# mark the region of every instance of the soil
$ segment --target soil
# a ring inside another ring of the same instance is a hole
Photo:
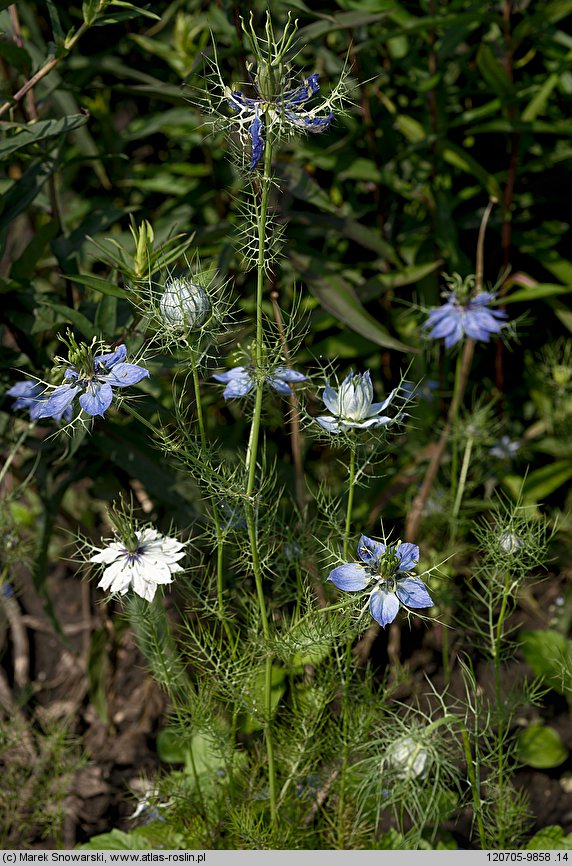
[[[55,567],[49,579],[49,590],[63,635],[58,635],[27,573],[22,569],[13,599],[3,600],[5,610],[0,615],[0,646],[4,646],[0,676],[0,716],[5,724],[10,716],[18,732],[19,747],[0,754],[4,778],[17,779],[17,775],[5,774],[19,761],[28,765],[22,776],[28,780],[19,791],[9,833],[5,832],[3,848],[70,848],[112,828],[130,830],[138,823],[130,817],[154,778],[163,769],[154,748],[157,732],[166,720],[166,700],[146,670],[129,628],[118,629],[109,616],[114,611],[92,584],[82,580],[65,564]],[[523,768],[516,772],[515,785],[526,792],[533,817],[532,833],[552,824],[560,824],[566,833],[572,832],[572,758],[564,764],[548,772]],[[63,813],[63,831],[56,837],[33,815],[33,780],[42,761],[41,737],[31,741],[38,728],[47,731],[55,728],[69,733],[69,758],[59,770]],[[409,684],[395,697],[406,703],[427,692],[427,677],[438,691],[444,687],[439,627],[396,631],[389,638],[390,652],[397,653],[410,672]],[[555,601],[562,592],[565,575],[544,580],[538,592],[542,602],[532,596],[517,613],[519,625],[529,628],[545,628]],[[572,730],[568,706],[560,696],[551,691],[544,699],[542,710],[529,710],[557,730],[572,755]],[[461,847],[468,847],[472,817],[468,809],[448,826]],[[506,667],[507,685],[531,674],[524,661],[514,658]],[[387,655],[387,638],[381,634],[371,646],[371,659],[382,664]],[[490,683],[490,671],[484,662],[479,662],[476,669],[479,685],[486,693]],[[463,690],[459,670],[452,668],[450,695],[461,697]],[[530,715],[515,722],[531,721]]]

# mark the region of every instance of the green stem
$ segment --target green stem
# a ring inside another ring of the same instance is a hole
[[[507,613],[511,579],[508,569],[505,578],[504,591],[493,640],[493,659],[495,682],[495,691],[498,717],[497,732],[498,776],[497,780],[498,802],[502,802],[504,790],[505,770],[505,758],[504,743],[505,735],[508,725],[503,717],[501,709],[504,704],[502,692],[500,647],[504,636],[504,626]],[[499,849],[505,846],[505,841],[503,828],[505,823],[499,819],[498,824],[499,835],[497,840]]]
[[[261,185],[260,205],[257,209],[258,221],[258,257],[257,268],[255,360],[256,394],[246,459],[247,482],[246,491],[247,502],[246,515],[255,583],[264,640],[268,645],[270,638],[270,631],[263,586],[263,579],[257,543],[255,489],[257,460],[262,410],[263,384],[261,373],[263,362],[263,304],[267,218],[272,160],[272,142],[267,140],[265,150],[263,176],[260,181]],[[271,724],[272,702],[272,656],[268,652],[265,663],[265,723],[264,730],[268,767],[271,819],[273,826],[277,827],[277,789]]]
[[[454,389],[452,406],[453,410],[452,419],[451,464],[451,497],[453,498],[456,492],[457,486],[458,454],[458,440],[459,414],[461,398],[462,362],[462,353],[459,353],[456,364]]]
[[[445,715],[428,726],[427,733],[443,724],[454,723],[460,731],[467,768],[467,772],[471,789],[473,801],[473,809],[476,820],[482,850],[489,848],[487,841],[481,807],[480,786],[475,769],[475,765],[471,751],[470,739],[467,728],[464,722],[460,720],[458,716],[452,715]]]
[[[231,650],[233,646],[233,638],[226,612],[223,589],[224,547],[224,535],[222,530],[219,512],[215,496],[211,494],[211,508],[217,541],[217,594],[219,613]],[[191,349],[191,367],[195,397],[197,419],[201,443],[203,451],[206,455],[207,449],[207,441],[201,397],[198,371],[194,353]]]
[[[340,775],[340,784],[338,804],[337,824],[338,836],[338,849],[343,850],[345,846],[345,825],[344,821],[345,807],[345,793],[348,762],[349,757],[348,750],[349,716],[349,685],[351,673],[351,652],[352,644],[349,640],[346,644],[344,662],[345,660],[345,667],[343,685],[342,710],[342,759]]]
[[[75,34],[67,39],[62,53],[56,57],[50,58],[22,87],[21,89],[8,100],[0,106],[0,117],[4,114],[15,104],[19,102],[30,91],[53,69],[68,55],[77,42],[91,25],[83,21]]]
[[[457,521],[463,496],[465,491],[466,483],[474,441],[473,437],[469,437],[465,447],[457,491],[452,513],[451,534],[451,544],[455,541],[457,525]]]
[[[350,454],[350,461],[348,479],[348,497],[346,511],[346,519],[344,537],[344,559],[347,559],[349,555],[349,547],[353,506],[355,483],[355,471],[356,453],[352,447]]]

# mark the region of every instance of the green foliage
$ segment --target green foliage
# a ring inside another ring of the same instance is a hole
[[[530,725],[524,730],[520,732],[518,739],[518,750],[519,756],[523,762],[535,768],[550,768],[560,766],[567,758],[569,753],[564,745],[558,732],[552,728],[542,725]]]
[[[546,572],[559,510],[564,540],[569,531],[572,395],[572,269],[569,220],[571,59],[568,0],[493,7],[461,1],[412,4],[350,0],[297,6],[297,36],[286,4],[256,3],[240,31],[240,4],[174,0],[138,6],[124,0],[20,1],[16,16],[0,1],[4,178],[0,211],[1,393],[26,378],[56,388],[65,374],[56,358],[63,335],[126,346],[151,371],[130,402],[120,397],[102,418],[76,417],[69,427],[12,409],[10,396],[1,397],[0,430],[6,456],[0,479],[8,492],[1,514],[0,591],[12,585],[29,556],[33,585],[58,631],[48,578],[53,561],[69,554],[62,529],[91,538],[102,533],[105,505],[134,492],[148,522],[187,541],[186,572],[150,603],[129,591],[113,627],[131,628],[146,664],[168,699],[168,718],[155,739],[164,766],[152,798],[162,819],[95,837],[82,848],[343,848],[393,850],[455,847],[444,829],[470,806],[476,819],[464,843],[482,848],[524,845],[531,820],[526,799],[512,782],[518,764],[557,769],[568,754],[554,730],[540,722],[514,733],[522,709],[542,706],[539,683],[505,683],[522,611],[539,613],[532,582]],[[387,636],[374,633],[366,595],[338,592],[326,579],[333,564],[353,560],[360,533],[419,541],[425,579],[436,604],[422,621],[402,612]],[[72,758],[53,732],[32,733],[41,762],[32,771],[18,758],[16,727],[8,727],[3,759],[10,787],[27,792],[16,808],[8,792],[1,808],[6,840],[47,832],[58,824],[45,797],[60,805]],[[511,320],[499,342],[448,353],[422,329],[426,311],[439,303],[444,271],[458,274],[458,285],[496,291]],[[372,371],[376,396],[395,390],[399,426],[327,438],[317,424],[324,381],[342,381],[349,364]],[[521,652],[542,684],[571,699],[571,641],[548,626],[519,633]],[[320,134],[299,137],[280,94],[318,72],[323,103],[336,117]],[[160,300],[171,278],[194,280],[208,296],[209,316],[203,330],[179,328],[161,318]],[[107,724],[107,672],[113,628],[92,633],[87,662],[88,698]],[[273,158],[248,171],[254,134],[228,106],[229,91],[265,98],[263,143]],[[212,373],[240,365],[251,371],[253,387],[245,399],[224,401]],[[284,366],[302,370],[308,379],[284,399],[272,389],[272,376]],[[570,846],[557,826],[535,835],[528,848]],[[519,449],[494,457],[494,445],[504,433]],[[482,216],[491,197],[497,200],[478,244]]]

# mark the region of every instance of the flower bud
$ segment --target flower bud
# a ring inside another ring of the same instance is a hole
[[[513,554],[522,549],[524,546],[522,539],[517,535],[508,530],[503,532],[499,539],[499,545],[505,554]]]
[[[201,327],[206,320],[210,311],[210,302],[207,294],[201,286],[192,282],[187,278],[174,278],[167,282],[166,289],[159,302],[161,317],[166,324],[176,325],[193,329]]]
[[[388,752],[389,763],[396,772],[398,776],[404,779],[410,779],[423,777],[427,774],[429,767],[429,753],[422,745],[411,737],[406,736],[395,742],[390,748]]]

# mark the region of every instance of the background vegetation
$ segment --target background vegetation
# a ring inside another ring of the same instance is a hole
[[[569,0],[502,2],[351,0],[331,4],[272,3],[276,23],[291,11],[299,20],[295,65],[307,74],[317,71],[326,94],[349,64],[349,105],[327,132],[293,141],[281,149],[275,168],[281,184],[277,225],[283,229],[283,262],[272,270],[271,286],[284,310],[300,310],[295,366],[309,374],[316,394],[326,365],[341,378],[351,369],[370,369],[378,390],[391,391],[404,374],[419,387],[406,429],[388,445],[384,464],[355,495],[354,528],[379,537],[379,523],[401,535],[451,403],[455,358],[420,333],[428,309],[441,303],[442,273],[474,274],[478,231],[488,201],[495,199],[485,239],[484,279],[496,289],[511,321],[508,340],[478,345],[455,437],[458,455],[473,441],[462,506],[453,523],[452,457],[446,456],[415,539],[427,568],[444,561],[438,623],[376,638],[366,653],[375,682],[388,677],[413,700],[426,689],[423,674],[454,690],[454,676],[472,645],[471,624],[478,529],[523,506],[532,527],[559,527],[549,549],[525,576],[545,575],[536,591],[526,582],[514,599],[515,665],[545,696],[530,690],[511,736],[557,719],[556,742],[525,740],[519,764],[544,771],[567,794],[571,678],[569,565],[572,396],[572,263],[570,252],[572,42]],[[210,371],[238,364],[236,351],[251,342],[255,273],[244,269],[236,246],[245,223],[239,200],[244,181],[231,164],[225,135],[205,127],[205,93],[214,44],[229,85],[249,79],[237,4],[178,0],[136,7],[119,3],[0,2],[2,204],[0,212],[0,393],[27,375],[47,380],[67,328],[88,342],[96,336],[136,353],[144,344],[128,296],[137,282],[149,278],[149,250],[156,258],[155,281],[198,257],[215,270],[236,301],[238,323]],[[92,625],[96,588],[83,592],[82,613],[91,623],[78,646],[71,644],[57,596],[75,592],[75,567],[55,564],[74,555],[69,540],[79,533],[97,542],[105,528],[105,507],[121,494],[134,497],[140,512],[166,533],[174,523],[192,539],[202,531],[204,509],[199,480],[176,471],[152,443],[143,421],[118,412],[68,438],[51,436],[53,426],[32,425],[6,395],[0,399],[0,430],[5,452],[0,509],[3,667],[0,700],[5,717],[1,743],[5,768],[27,791],[15,818],[11,798],[0,799],[5,842],[23,838],[86,841],[87,829],[61,835],[79,755],[93,761],[76,714],[89,703],[109,730],[109,678],[126,625],[118,613]],[[37,713],[51,703],[37,678],[37,659],[22,654],[34,628],[31,617],[40,615],[80,667],[86,686],[68,715]],[[203,396],[208,435],[229,458],[248,438],[246,415],[206,383]],[[173,415],[177,357],[156,354],[139,406],[166,423]],[[315,490],[325,478],[341,493],[346,471],[335,448],[302,434],[308,489]],[[533,774],[524,778],[529,814],[514,842],[556,823],[551,845],[571,832],[569,797],[550,819],[535,811],[534,788],[546,783]],[[27,759],[14,759],[14,739],[55,767],[45,813],[30,808],[43,775],[27,775]],[[281,404],[273,402],[265,417],[267,463],[290,452]],[[366,830],[351,837],[354,847],[399,847],[410,828],[404,823],[399,839]],[[463,825],[449,800],[434,824],[458,830],[466,844],[478,844],[468,818]],[[306,553],[312,536],[304,537],[304,573],[319,582],[328,577],[319,549]],[[228,837],[245,847],[274,843],[245,822]],[[294,501],[297,494],[294,462],[285,457],[278,478]],[[490,452],[503,434],[521,446],[512,459],[494,458]],[[179,828],[173,843],[215,845],[214,839]],[[254,0],[254,23],[262,23],[266,5]],[[154,742],[165,717],[160,712],[147,737]],[[487,682],[477,653],[471,677]],[[308,415],[321,411],[319,398],[308,397]],[[333,844],[326,835],[305,838],[315,845]],[[105,816],[110,831],[125,810]],[[178,761],[163,740],[162,756]]]

